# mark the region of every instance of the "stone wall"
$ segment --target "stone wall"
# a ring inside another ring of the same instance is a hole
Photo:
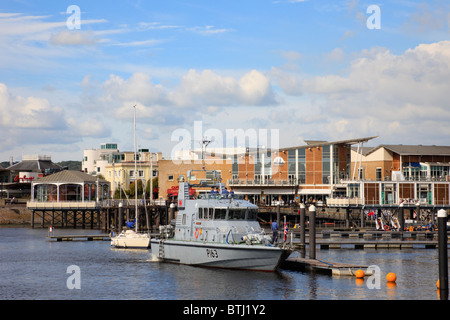
[[[18,205],[8,205],[0,207],[0,225],[17,224],[30,224],[31,215],[31,211],[26,208],[26,207]]]

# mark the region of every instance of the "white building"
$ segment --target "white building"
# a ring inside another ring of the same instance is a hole
[[[106,167],[109,163],[113,162],[113,158],[120,160],[123,154],[117,149],[117,144],[113,143],[102,143],[100,149],[87,149],[83,151],[82,171],[89,174],[94,175],[106,175]],[[111,159],[111,162],[107,161]]]

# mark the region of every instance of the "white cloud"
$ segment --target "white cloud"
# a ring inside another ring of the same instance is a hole
[[[159,22],[140,22],[138,25],[138,29],[141,30],[157,30],[170,29],[174,29],[181,28],[181,26],[175,25],[166,25]]]
[[[421,141],[432,131],[447,132],[450,119],[450,109],[448,105],[448,85],[450,81],[450,41],[442,41],[437,43],[423,44],[397,55],[384,48],[375,48],[361,52],[359,56],[351,62],[348,74],[344,75],[328,75],[303,78],[300,86],[303,93],[315,101],[320,101],[321,112],[327,115],[326,129],[330,136],[359,136],[367,134],[375,134],[395,139],[399,142],[413,138],[417,141]],[[290,94],[289,88],[286,84],[280,87]]]
[[[162,85],[154,84],[148,74],[138,72],[133,74],[130,78],[126,79],[116,75],[111,74],[109,79],[102,84],[102,90],[103,94],[101,100],[106,101],[108,104],[116,102],[127,101],[136,101],[145,104],[150,104],[161,103],[165,101],[165,91]]]
[[[178,106],[195,106],[199,107],[206,106],[266,105],[272,105],[277,104],[276,98],[271,86],[269,78],[257,70],[253,70],[245,74],[239,79],[221,76],[215,73],[211,70],[204,70],[200,73],[192,69],[187,74],[182,77],[179,87],[175,88],[170,94],[170,99]]]
[[[205,35],[210,35],[223,33],[230,32],[234,31],[234,29],[224,28],[215,28],[217,27],[210,25],[206,25],[208,26],[199,26],[188,28],[187,29],[187,30],[198,34]]]
[[[69,118],[67,121],[70,127],[71,133],[79,137],[88,137],[93,138],[106,137],[110,136],[111,132],[109,128],[105,126],[102,120],[90,117],[88,118]]]
[[[81,31],[63,30],[51,36],[50,41],[53,45],[91,45],[95,44],[100,41],[94,35],[92,31]]]
[[[166,41],[167,40],[149,39],[148,40],[136,41],[120,43],[121,42],[116,43],[112,43],[113,46],[135,47],[148,46],[152,46],[157,45]]]
[[[61,108],[57,107],[51,106],[48,100],[35,97],[24,97],[12,95],[5,84],[0,83],[0,126],[4,128],[26,128],[49,129],[58,129],[64,126],[64,119],[61,119],[63,114]]]
[[[147,73],[137,72],[127,79],[113,74],[104,82],[100,85],[93,83],[90,75],[83,80],[83,87],[86,92],[91,92],[101,89],[101,94],[98,100],[105,108],[119,109],[131,104],[137,103],[142,105],[142,108],[152,108],[156,110],[160,108],[183,108],[188,107],[194,110],[212,110],[211,107],[253,106],[276,105],[278,102],[268,77],[256,70],[249,71],[239,78],[228,76],[222,76],[210,70],[197,71],[193,69],[182,75],[178,85],[171,87],[166,86],[154,82]],[[142,110],[142,114],[150,116],[149,112]],[[118,111],[117,115],[123,115],[127,114]]]

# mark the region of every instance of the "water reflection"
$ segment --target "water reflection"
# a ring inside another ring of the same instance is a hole
[[[338,277],[310,272],[283,271],[272,273],[209,269],[158,262],[148,250],[128,250],[111,248],[108,241],[95,241],[51,242],[46,239],[46,230],[21,228],[0,228],[0,299],[149,299],[194,300],[199,299],[242,300],[304,300],[381,299],[435,300],[440,298],[436,285],[438,277],[438,251],[431,249],[375,249],[357,250],[349,249],[317,250],[317,258],[324,261],[344,262],[368,266],[375,265],[380,268],[380,289],[370,289],[367,284],[368,276],[361,281],[351,277]],[[80,266],[82,279],[81,290],[68,290],[66,286],[67,275],[66,270],[69,265]],[[385,278],[388,272],[397,273],[396,285],[388,284]],[[69,230],[70,234],[78,230]]]

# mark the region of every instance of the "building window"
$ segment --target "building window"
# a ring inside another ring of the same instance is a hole
[[[306,157],[305,148],[301,148],[303,149],[298,149],[298,174],[298,184],[304,184],[306,181],[306,168],[305,170],[306,162]]]
[[[359,194],[360,188],[359,184],[349,184],[348,187],[348,194],[349,198],[359,198]]]
[[[135,174],[134,170],[130,170],[129,172],[129,176],[130,178],[134,178],[135,176],[134,172]]]
[[[382,168],[376,168],[376,181],[382,181]]]
[[[143,178],[144,176],[144,171],[143,170],[139,170],[138,172],[139,178]]]
[[[323,184],[327,184],[331,183],[331,179],[330,174],[331,174],[330,169],[330,145],[326,145],[322,147],[322,182]]]
[[[364,168],[358,168],[358,180],[364,180]]]
[[[232,173],[233,175],[237,175],[239,174],[239,170],[238,155],[234,155],[233,157],[232,168]]]
[[[173,181],[174,179],[174,175],[168,175],[168,181]]]

